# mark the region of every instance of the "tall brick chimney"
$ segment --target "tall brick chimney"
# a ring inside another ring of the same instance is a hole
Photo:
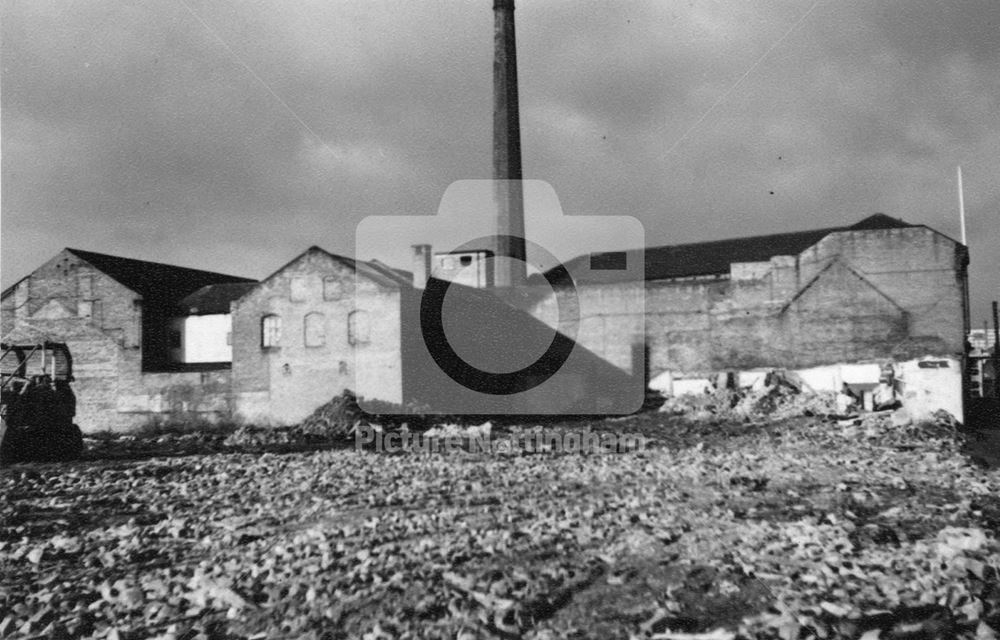
[[[494,67],[493,178],[495,182],[494,195],[497,211],[495,256],[500,259],[497,263],[495,273],[495,285],[501,287],[521,285],[526,281],[524,217],[519,121],[514,12],[514,0],[494,0]]]

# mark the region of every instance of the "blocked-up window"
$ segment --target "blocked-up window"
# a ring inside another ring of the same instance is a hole
[[[90,319],[93,315],[93,303],[90,301],[80,301],[78,304],[78,316],[81,318],[85,318]]]
[[[326,342],[326,326],[325,317],[322,313],[314,312],[306,315],[304,319],[304,343],[306,347],[317,347],[324,346]]]
[[[295,276],[290,279],[290,301],[297,302],[305,301],[308,296],[308,284],[305,276]]]
[[[369,312],[362,310],[350,312],[348,319],[348,342],[352,345],[364,344],[369,342],[370,338],[370,329]]]
[[[80,274],[79,277],[79,294],[82,299],[87,300],[93,298],[93,275]]]
[[[344,295],[344,288],[342,280],[340,278],[333,276],[326,276],[323,281],[323,291],[325,300],[340,300]]]
[[[262,348],[274,348],[280,346],[281,330],[281,318],[277,315],[272,314],[263,316],[261,323],[261,344]]]

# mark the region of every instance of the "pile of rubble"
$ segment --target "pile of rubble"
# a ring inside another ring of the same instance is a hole
[[[341,440],[352,437],[356,426],[368,419],[358,403],[356,396],[348,389],[326,403],[316,408],[303,422],[298,425],[298,430],[305,439],[330,440]]]
[[[961,445],[965,437],[960,424],[950,413],[944,410],[939,410],[933,414],[932,419],[915,421],[909,415],[905,409],[901,408],[895,410],[874,412],[850,417],[840,420],[841,426],[846,427],[848,433],[888,446],[909,447],[917,443],[935,442],[940,443],[939,448]]]
[[[361,408],[355,395],[350,390],[346,390],[317,408],[299,424],[289,427],[281,428],[250,426],[242,426],[226,438],[224,445],[231,447],[256,447],[270,445],[314,445],[348,440],[352,438],[357,425],[370,420]]]
[[[421,430],[427,427],[427,418],[419,414],[416,407],[402,407],[378,401],[364,401],[365,408],[361,407],[358,397],[350,390],[344,391],[318,407],[300,423],[289,427],[242,426],[227,437],[224,444],[229,447],[252,448],[271,445],[304,446],[352,442],[360,425],[372,425],[381,430],[395,430],[406,428]]]
[[[701,394],[689,394],[667,398],[659,411],[683,416],[694,421],[736,421],[752,422],[781,419],[799,416],[826,416],[838,413],[838,406],[843,404],[843,400],[838,401],[839,394],[813,391],[792,375],[779,371],[773,371],[764,376],[753,386],[743,389],[718,386]]]

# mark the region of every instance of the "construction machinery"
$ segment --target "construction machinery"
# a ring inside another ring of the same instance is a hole
[[[78,458],[84,449],[81,430],[73,421],[76,411],[76,398],[69,383],[73,382],[71,353],[65,343],[44,340],[29,344],[0,344],[0,376],[0,464],[33,461],[66,461]]]

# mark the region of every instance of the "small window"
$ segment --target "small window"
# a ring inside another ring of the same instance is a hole
[[[322,313],[314,312],[306,315],[304,319],[304,343],[306,347],[320,347],[326,345],[326,336],[325,317]]]
[[[344,294],[344,289],[343,284],[340,278],[333,276],[324,277],[323,284],[324,300],[338,300],[342,298]]]
[[[261,325],[262,334],[261,341],[262,348],[275,348],[280,346],[281,330],[281,321],[280,316],[274,315],[267,315],[262,318]]]
[[[348,317],[348,341],[350,345],[355,345],[368,343],[370,338],[369,315],[367,311],[359,310],[350,313]]]
[[[472,256],[464,255],[460,257],[460,262],[461,266],[465,267],[471,265],[472,263]]]
[[[232,343],[232,332],[227,330],[226,335],[226,345],[231,347]]]
[[[290,279],[290,299],[294,302],[301,302],[307,300],[307,280],[305,276],[295,276]]]
[[[170,330],[169,335],[169,342],[170,348],[174,349],[178,349],[182,347],[182,336],[180,330]]]

